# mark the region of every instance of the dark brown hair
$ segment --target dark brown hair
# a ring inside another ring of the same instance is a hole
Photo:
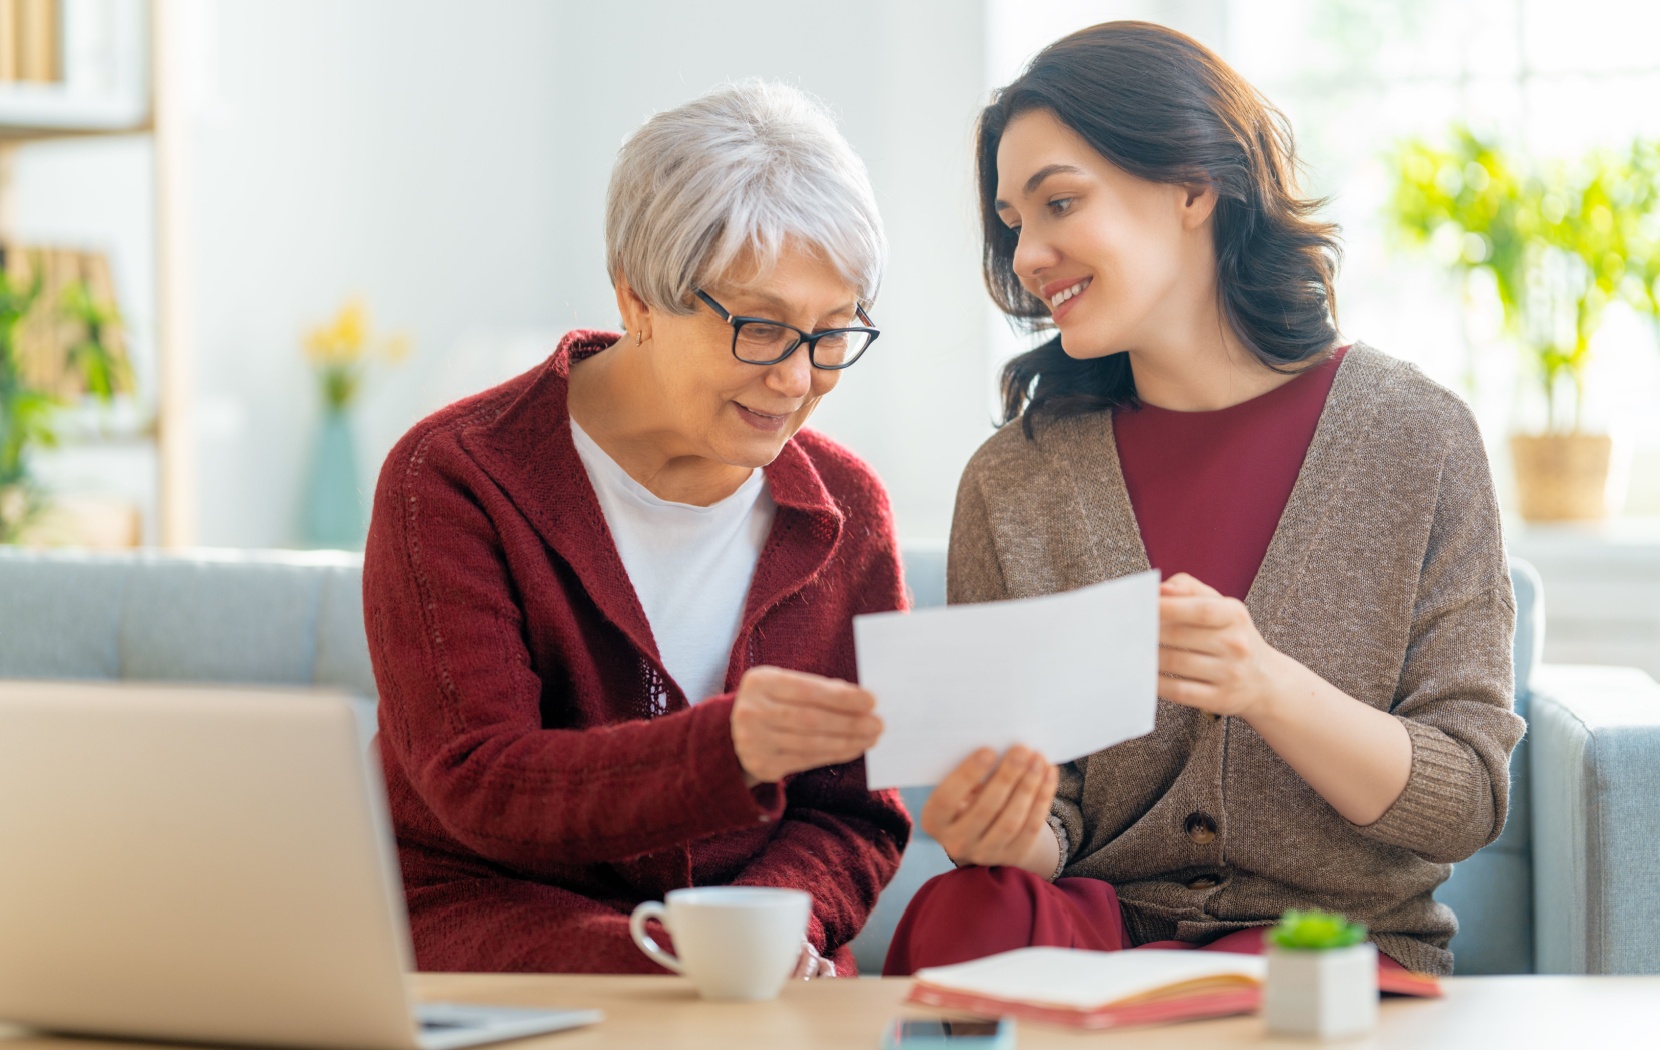
[[[1016,80],[995,94],[979,119],[977,149],[985,279],[993,300],[1008,315],[1039,331],[1051,314],[1046,305],[1022,286],[1012,267],[1018,237],[997,215],[997,150],[1006,125],[1021,113],[1046,109],[1114,165],[1137,178],[1161,183],[1213,186],[1218,195],[1213,224],[1222,315],[1248,349],[1268,367],[1289,372],[1323,357],[1337,337],[1333,281],[1339,256],[1336,226],[1312,217],[1324,201],[1298,197],[1293,136],[1285,116],[1215,54],[1182,33],[1151,23],[1118,20],[1075,32],[1042,50]],[[1021,417],[1029,438],[1037,415],[1066,416],[1137,403],[1127,354],[1083,361],[1067,356],[1058,337],[1009,361],[1002,374],[1003,423]]]

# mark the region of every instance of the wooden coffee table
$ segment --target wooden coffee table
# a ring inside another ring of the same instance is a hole
[[[777,1001],[748,1004],[704,1002],[686,980],[674,977],[424,974],[414,978],[421,998],[514,1005],[601,1008],[608,1016],[601,1025],[504,1045],[515,1050],[594,1050],[614,1047],[736,1050],[740,1048],[878,1048],[884,1027],[893,1016],[943,1016],[939,1011],[901,1004],[910,982],[904,979],[849,979],[791,983]],[[1443,1000],[1387,999],[1382,1005],[1379,1029],[1371,1038],[1329,1044],[1349,1048],[1549,1050],[1660,1046],[1660,977],[1591,977],[1527,976],[1448,978]],[[1301,1040],[1268,1039],[1259,1017],[1240,1017],[1151,1028],[1084,1032],[1029,1023],[1020,1025],[1017,1045],[1023,1050],[1051,1047],[1208,1048],[1236,1046],[1307,1047],[1323,1044]],[[0,1038],[0,1050],[111,1050],[121,1043],[16,1035]]]

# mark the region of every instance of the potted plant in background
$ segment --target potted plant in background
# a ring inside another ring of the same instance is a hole
[[[368,369],[378,361],[395,365],[407,356],[409,344],[406,336],[375,337],[366,303],[360,297],[348,301],[330,322],[307,331],[303,347],[319,384],[322,412],[303,508],[300,537],[306,547],[361,547],[367,528],[351,415]]]
[[[1543,431],[1511,435],[1522,516],[1531,521],[1591,520],[1607,515],[1613,439],[1583,430],[1585,379],[1591,343],[1609,304],[1620,299],[1651,319],[1660,318],[1660,146],[1637,140],[1624,155],[1600,152],[1553,165],[1536,165],[1463,127],[1454,127],[1450,149],[1413,139],[1399,146],[1391,160],[1396,182],[1387,213],[1395,231],[1409,246],[1439,248],[1446,263],[1466,278],[1478,270],[1490,274],[1503,314],[1504,328],[1530,361],[1545,399],[1546,415]]]
[[[31,264],[23,251],[8,252],[0,272],[0,544],[43,539],[34,532],[49,506],[49,497],[31,470],[31,452],[58,444],[56,416],[81,394],[106,404],[133,389],[133,376],[119,339],[120,319],[113,305],[93,293],[82,280],[66,284],[50,300],[42,295],[42,268]],[[27,347],[19,332],[26,319],[53,333],[51,343]]]
[[[1266,935],[1268,966],[1263,1009],[1270,1034],[1336,1038],[1362,1034],[1376,1027],[1378,1005],[1377,953],[1374,945],[1366,941],[1367,929],[1338,915],[1319,911],[1290,909]]]

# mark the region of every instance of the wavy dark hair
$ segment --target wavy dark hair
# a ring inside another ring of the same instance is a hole
[[[1313,218],[1325,201],[1298,196],[1293,133],[1284,115],[1219,57],[1192,38],[1157,24],[1118,20],[1078,31],[1044,48],[1014,82],[997,92],[977,123],[977,156],[986,285],[997,306],[1035,332],[1047,327],[1048,306],[1022,286],[1012,267],[1018,237],[997,215],[997,152],[1004,130],[1015,116],[1046,109],[1114,165],[1134,176],[1158,183],[1212,186],[1219,196],[1212,217],[1222,315],[1245,346],[1270,369],[1294,373],[1322,359],[1338,338],[1333,280],[1340,257],[1337,226]],[[1067,356],[1058,337],[1009,361],[1002,373],[1003,423],[1020,417],[1029,438],[1039,416],[1062,417],[1138,403],[1127,353],[1083,361]]]

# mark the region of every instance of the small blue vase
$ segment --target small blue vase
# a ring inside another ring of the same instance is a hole
[[[302,544],[307,547],[361,549],[365,541],[367,525],[359,482],[354,434],[349,414],[339,409],[324,409],[311,467],[302,520]]]

